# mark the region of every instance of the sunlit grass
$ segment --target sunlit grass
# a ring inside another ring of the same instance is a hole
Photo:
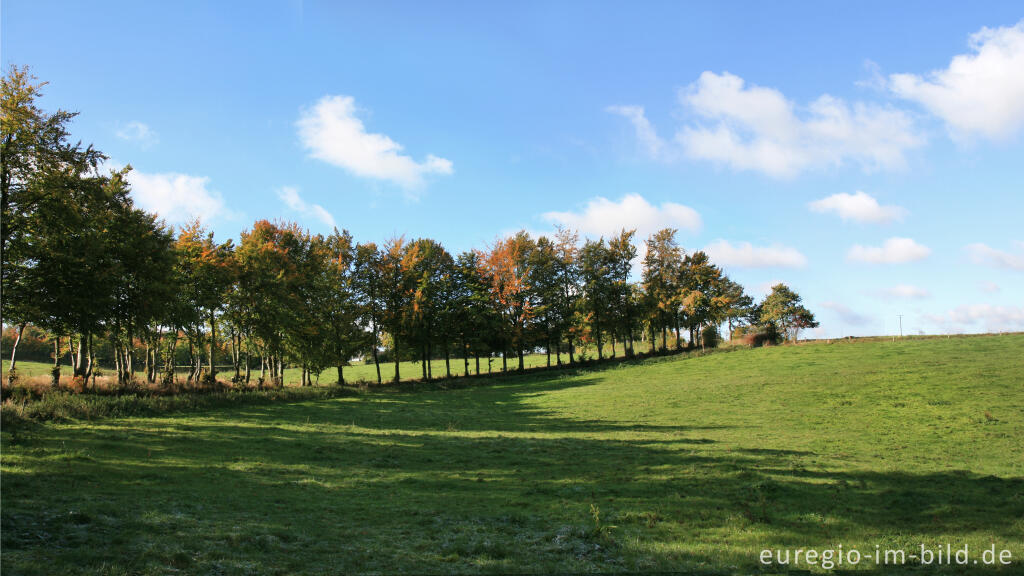
[[[217,574],[524,572],[694,570],[721,573],[756,572],[762,548],[892,547],[949,544],[981,550],[993,544],[1012,551],[1015,563],[1002,572],[1020,571],[1024,554],[1024,334],[965,338],[821,343],[733,352],[697,358],[661,358],[587,371],[538,373],[455,390],[354,392],[338,398],[234,406],[158,416],[41,425],[3,436],[3,571],[24,574]]]

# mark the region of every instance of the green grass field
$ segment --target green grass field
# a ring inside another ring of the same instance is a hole
[[[370,390],[332,399],[179,412],[157,417],[38,424],[2,439],[2,568],[4,574],[263,574],[695,571],[721,574],[786,572],[785,566],[759,567],[758,554],[765,548],[857,549],[968,546],[974,559],[991,546],[1012,552],[1013,563],[991,571],[1006,574],[1024,572],[1024,334],[995,336],[816,343],[719,353],[697,358],[664,357],[581,372],[548,372],[496,379],[471,388],[425,391]],[[914,573],[976,573],[978,566],[906,569]],[[894,572],[893,568],[862,563],[854,572]]]
[[[371,363],[357,362],[344,368],[346,383],[362,382],[375,384],[377,380],[376,367]],[[19,376],[26,378],[50,377],[53,362],[36,362],[19,360],[16,366]],[[476,359],[470,358],[467,372],[463,359],[452,356],[449,367],[453,376],[477,375]],[[403,381],[422,379],[421,362],[402,361],[398,367]],[[502,358],[493,356],[488,367],[488,358],[480,357],[480,374],[499,373],[502,369]],[[332,385],[337,383],[337,368],[327,368],[315,379],[318,385]],[[525,368],[545,366],[548,361],[547,354],[529,354],[524,357]],[[286,368],[284,380],[286,385],[298,385],[302,381],[300,368]],[[431,360],[431,370],[434,378],[443,378],[446,374],[445,360]],[[382,381],[389,382],[394,380],[394,363],[385,362],[380,365]],[[63,376],[69,379],[72,371],[69,361],[62,357]],[[229,379],[234,372],[229,368],[221,366],[217,378]],[[596,359],[596,347],[580,348],[586,358]],[[638,342],[635,349],[636,353],[647,353],[651,347],[648,343]],[[515,370],[518,366],[518,359],[510,356],[508,360],[508,370]],[[258,365],[251,373],[251,381],[255,382],[259,375]],[[560,357],[563,364],[569,363],[569,353],[563,352]],[[614,350],[620,359],[625,353],[620,345]],[[604,346],[605,356],[610,356],[612,352],[611,346]],[[137,368],[139,379],[145,378],[140,364]],[[557,365],[557,355],[552,353],[550,362]],[[4,361],[2,367],[5,375],[9,362]],[[110,374],[113,369],[105,368],[105,373]],[[673,346],[675,341],[670,341],[668,345]]]

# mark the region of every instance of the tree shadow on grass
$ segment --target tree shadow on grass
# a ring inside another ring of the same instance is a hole
[[[757,554],[763,548],[830,548],[839,543],[862,546],[935,544],[963,537],[1015,548],[1018,559],[1024,539],[1024,479],[981,476],[967,472],[886,472],[804,466],[805,451],[719,445],[712,437],[715,427],[657,426],[560,418],[522,402],[530,386],[491,388],[484,398],[462,392],[341,399],[102,423],[90,428],[42,427],[16,451],[17,465],[5,467],[3,482],[3,569],[12,573],[243,573],[689,571],[719,573],[760,571]],[[577,382],[552,382],[551,387],[589,384]]]

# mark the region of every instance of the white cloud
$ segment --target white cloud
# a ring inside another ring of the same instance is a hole
[[[812,211],[822,213],[831,212],[836,214],[844,220],[851,220],[859,222],[880,223],[886,223],[902,219],[906,212],[901,206],[881,206],[876,199],[863,191],[857,191],[853,194],[840,193],[809,203],[809,207]]]
[[[116,136],[120,139],[137,143],[146,148],[158,142],[158,135],[147,124],[137,121],[132,121],[119,127],[116,132]]]
[[[753,294],[758,295],[765,296],[771,293],[773,287],[778,284],[782,283],[785,284],[784,280],[777,279],[762,282],[753,286]]]
[[[917,102],[933,114],[943,119],[956,139],[977,135],[995,139],[1006,139],[1024,127],[1024,19],[1011,27],[983,28],[969,37],[970,53],[955,56],[947,69],[933,71],[925,77],[913,74],[894,74],[889,76],[889,88],[900,97]]]
[[[976,331],[980,329],[987,332],[1016,331],[1024,330],[1024,307],[1016,306],[998,306],[986,304],[962,305],[942,315],[927,315],[926,319],[930,320],[944,329],[952,331]]]
[[[830,310],[836,314],[844,323],[854,326],[861,326],[869,324],[872,320],[871,318],[855,312],[845,305],[837,302],[828,301],[820,304],[824,308]]]
[[[923,259],[930,255],[931,250],[909,238],[892,237],[886,240],[881,247],[854,245],[849,251],[847,256],[848,260],[870,263],[885,263],[889,264],[910,262]]]
[[[1024,242],[1015,242],[1019,253],[1015,254],[993,248],[983,243],[973,243],[965,247],[973,263],[1014,270],[1024,271]]]
[[[222,217],[232,217],[232,213],[227,207],[221,194],[208,188],[209,178],[178,173],[148,173],[132,170],[127,174],[127,180],[131,187],[131,194],[138,206],[156,214],[172,224],[182,223],[194,218],[206,220]]]
[[[997,293],[1001,291],[1001,287],[997,284],[993,282],[988,281],[984,281],[979,283],[979,287],[983,292],[988,293]]]
[[[636,237],[640,243],[651,234],[663,228],[674,228],[695,232],[701,228],[702,222],[698,213],[692,208],[674,202],[665,202],[658,206],[653,205],[640,195],[630,193],[617,202],[601,197],[590,199],[581,212],[549,212],[542,214],[542,218],[551,223],[569,229],[576,230],[586,237],[610,236],[618,233],[624,228],[637,230]]]
[[[297,189],[293,187],[282,187],[278,192],[279,197],[290,209],[299,213],[304,216],[315,219],[323,223],[329,228],[335,228],[335,221],[332,215],[324,208],[320,205],[316,204],[308,204],[301,198]]]
[[[681,104],[704,122],[684,126],[676,134],[672,144],[690,159],[711,161],[738,170],[758,171],[774,177],[791,178],[807,170],[839,166],[850,161],[868,170],[901,168],[906,164],[905,152],[924,144],[924,138],[917,131],[908,115],[896,109],[858,102],[850,104],[839,98],[823,95],[804,107],[797,106],[776,89],[745,85],[743,78],[728,73],[718,74],[707,71],[679,94]],[[667,151],[670,144],[660,139],[638,106],[616,106],[608,111],[627,117],[632,122],[643,147],[653,155],[668,158],[676,156]]]
[[[312,157],[343,168],[358,176],[393,182],[407,189],[414,189],[422,187],[426,174],[452,174],[452,161],[429,154],[421,163],[402,153],[403,147],[386,135],[367,132],[363,123],[357,116],[354,97],[340,96],[324,96],[312,108],[303,111],[297,124],[301,141]]]
[[[606,108],[607,112],[619,115],[628,119],[633,126],[637,140],[647,154],[655,158],[659,157],[664,149],[666,148],[665,143],[657,134],[655,130],[645,115],[643,106],[627,105],[625,106],[610,106]]]
[[[717,240],[707,245],[704,250],[711,258],[714,263],[726,267],[756,268],[769,267],[802,267],[806,265],[806,257],[794,248],[776,244],[765,246],[755,246],[748,242],[739,242],[734,245],[725,240]]]
[[[905,299],[909,300],[916,299],[925,299],[930,297],[931,293],[926,289],[917,287],[912,285],[903,284],[899,284],[892,287],[881,290],[876,293],[879,296],[886,299]]]

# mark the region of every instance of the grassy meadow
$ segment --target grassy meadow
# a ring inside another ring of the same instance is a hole
[[[39,423],[2,434],[2,566],[3,574],[248,574],[609,572],[684,571],[717,574],[787,572],[786,566],[761,567],[757,557],[764,548],[901,548],[915,552],[921,545],[1009,549],[1014,563],[989,570],[1005,575],[1024,571],[1024,334],[965,337],[837,341],[723,352],[700,357],[656,358],[579,371],[546,372],[471,381],[473,386],[442,390],[352,389],[339,397],[178,411],[157,416]],[[977,567],[907,567],[909,573],[978,573]],[[897,572],[893,567],[864,565],[832,573]]]
[[[20,378],[35,379],[37,384],[49,384],[53,362],[39,362],[18,360],[16,370]],[[360,383],[376,384],[377,377],[375,364],[357,361],[344,368],[344,376],[347,384]],[[476,359],[469,358],[468,369],[462,358],[451,357],[448,363],[452,376],[477,375]],[[399,370],[402,381],[420,380],[422,376],[422,367],[419,361],[400,361]],[[479,374],[496,374],[502,371],[502,358],[498,357],[480,357]],[[318,375],[312,375],[317,385],[336,385],[338,380],[336,367],[329,367]],[[524,355],[525,368],[546,367],[548,360],[547,354],[538,353]],[[301,368],[287,367],[284,373],[284,385],[299,385],[301,381]],[[430,360],[430,369],[434,379],[446,377],[446,365],[443,359]],[[393,362],[381,362],[380,367],[382,382],[393,382],[395,371]],[[580,348],[575,358],[596,359],[597,355],[595,346]],[[70,382],[72,369],[69,361],[65,356],[62,360],[62,383]],[[230,379],[234,372],[230,367],[218,364],[218,379]],[[637,342],[635,348],[636,353],[646,353],[650,351],[650,343]],[[515,370],[518,366],[518,357],[509,356],[507,370]],[[140,380],[145,379],[142,364],[137,360],[136,372]],[[259,375],[258,365],[251,372],[251,382],[255,383]],[[561,352],[562,364],[568,364],[570,359],[568,352]],[[621,358],[625,352],[620,344],[615,350],[616,357]],[[558,355],[552,352],[550,362],[553,367],[558,363]],[[609,358],[613,351],[611,346],[605,346],[602,352]],[[188,369],[179,368],[176,377],[183,379]],[[111,368],[100,368],[108,376],[116,375]],[[5,378],[9,362],[5,361],[1,365]],[[228,360],[228,354],[222,354],[220,361]],[[669,346],[674,346],[674,340],[669,340]]]

